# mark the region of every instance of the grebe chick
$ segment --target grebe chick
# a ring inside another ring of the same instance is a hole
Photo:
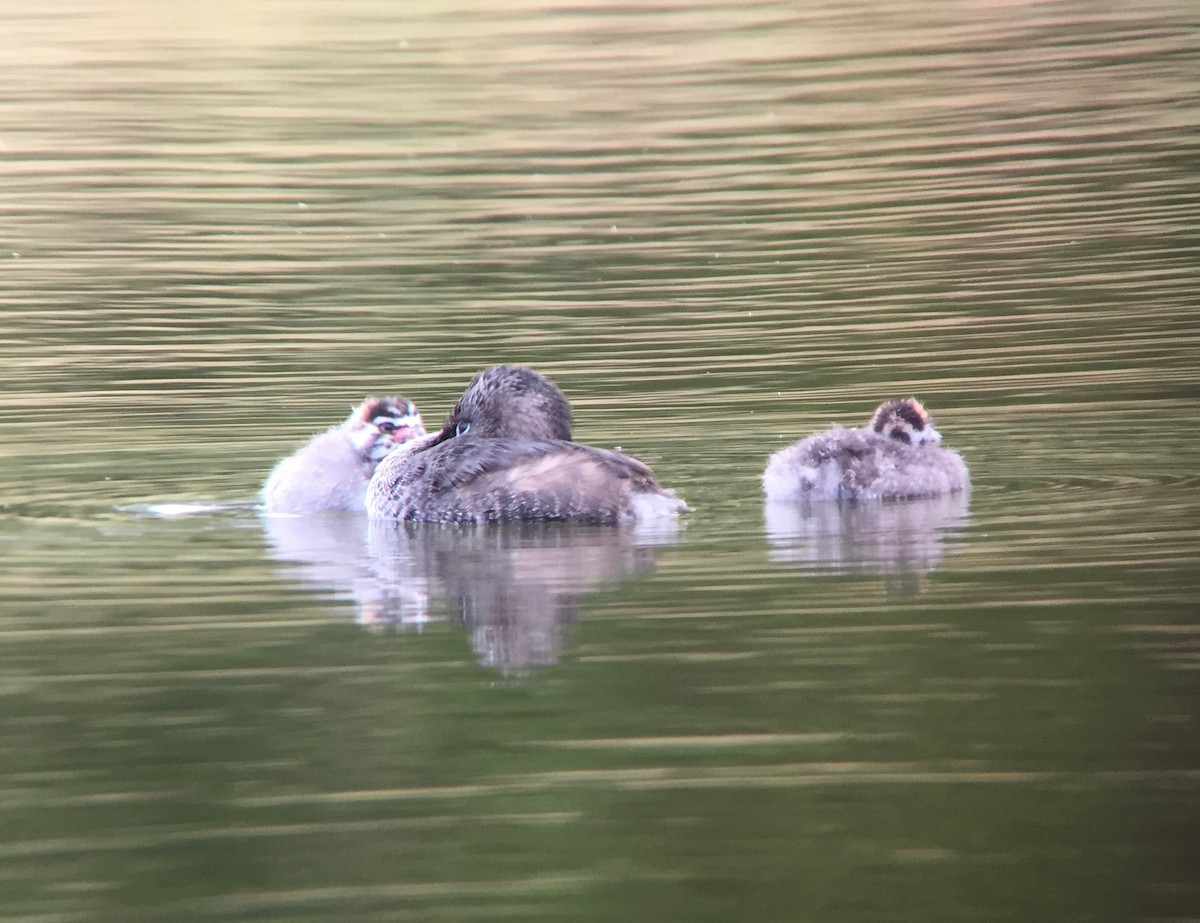
[[[670,491],[661,487],[647,465],[623,454],[571,442],[571,408],[560,390],[542,375],[528,368],[502,365],[484,369],[473,378],[447,419],[441,431],[417,441],[384,460],[373,475],[366,497],[367,512],[374,517],[409,521],[448,522],[570,521],[597,524],[667,520],[688,507]]]
[[[306,513],[326,511],[363,511],[366,489],[375,468],[396,447],[425,433],[420,413],[410,400],[401,396],[367,397],[342,424],[314,437],[303,447],[277,464],[262,486],[261,499],[268,513]]]
[[[838,427],[810,436],[772,455],[763,474],[763,489],[769,501],[822,500],[886,500],[940,496],[965,490],[970,482],[967,467],[958,453],[940,446],[941,438],[924,406],[914,398],[882,402],[865,427],[849,429]]]

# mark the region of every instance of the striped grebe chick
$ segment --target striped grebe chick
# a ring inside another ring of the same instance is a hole
[[[403,396],[367,397],[343,423],[315,436],[303,447],[277,464],[263,484],[261,498],[266,511],[272,513],[307,513],[327,511],[364,511],[367,486],[376,467],[391,451],[408,441],[426,434],[421,417],[413,403]]]
[[[941,446],[941,438],[924,406],[914,398],[884,401],[876,410],[868,424],[859,428],[836,427],[810,436],[772,455],[762,478],[764,492],[771,501],[826,500],[890,500],[940,496],[965,490],[969,484],[968,470],[960,454]]]

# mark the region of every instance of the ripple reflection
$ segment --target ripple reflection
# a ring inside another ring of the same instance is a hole
[[[764,508],[765,530],[772,547],[768,555],[773,562],[799,565],[809,573],[830,575],[867,572],[899,580],[888,580],[889,591],[919,593],[919,583],[911,579],[935,571],[947,551],[955,549],[954,533],[966,524],[969,508],[969,493],[963,492],[940,497],[891,503],[765,503]]]
[[[578,617],[580,596],[653,571],[659,550],[675,542],[676,534],[564,524],[501,524],[487,527],[401,523],[353,516],[262,517],[272,556],[287,565],[283,573],[295,582],[323,588],[355,604],[357,622],[374,630],[416,628],[430,621],[431,604],[439,600],[470,633],[471,645],[482,665],[513,673],[559,661],[564,627]]]

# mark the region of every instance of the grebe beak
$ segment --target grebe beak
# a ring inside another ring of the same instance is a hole
[[[440,433],[431,434],[424,433],[398,445],[389,453],[389,457],[392,455],[402,455],[406,456],[423,450],[431,447],[439,441]]]
[[[438,432],[427,437],[427,441],[423,447],[432,447],[447,441],[457,435],[454,427],[448,422]]]

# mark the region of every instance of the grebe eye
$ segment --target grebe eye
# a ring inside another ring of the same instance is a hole
[[[471,425],[469,421],[460,421],[455,428],[455,436],[463,436],[469,432]]]
[[[381,434],[390,435],[396,430],[397,426],[395,422],[390,420],[382,420],[376,424],[376,427]]]

